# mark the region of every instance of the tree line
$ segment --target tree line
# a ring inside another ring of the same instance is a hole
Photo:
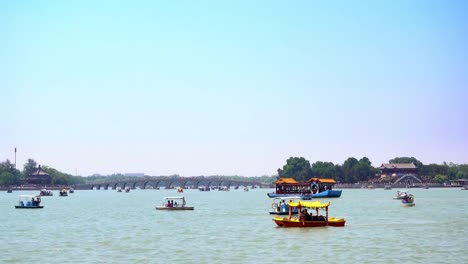
[[[341,183],[348,183],[365,182],[375,178],[380,171],[371,165],[371,161],[366,157],[359,159],[352,157],[345,160],[342,165],[324,161],[317,161],[312,164],[303,157],[290,157],[282,168],[278,168],[278,178],[293,178],[299,181],[306,181],[313,177],[326,178],[332,178]],[[414,163],[418,169],[418,174],[426,180],[441,183],[448,180],[464,179],[468,177],[468,164],[457,164],[444,162],[443,164],[425,164],[413,157],[397,157],[388,161],[391,163]]]
[[[26,182],[29,175],[37,171],[38,167],[37,162],[32,159],[28,159],[28,160],[24,165],[22,171],[16,169],[14,164],[7,159],[6,161],[0,163],[0,185],[20,185]],[[85,183],[84,177],[76,176],[61,172],[51,167],[45,165],[40,167],[51,176],[51,184],[56,185],[71,185]]]

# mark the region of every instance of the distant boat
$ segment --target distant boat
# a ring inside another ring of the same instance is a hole
[[[287,217],[275,216],[272,220],[280,227],[307,227],[340,226],[345,226],[345,219],[341,218],[329,217],[328,213],[329,213],[328,207],[330,206],[330,202],[326,203],[322,203],[319,201],[300,201],[296,202],[288,202],[288,205],[291,209],[295,207],[307,209],[306,208],[312,209],[310,214],[305,210],[300,212],[297,217],[293,217],[292,214]],[[319,209],[324,209],[326,213],[325,217],[324,215],[319,215]]]
[[[403,206],[410,207],[408,206],[413,206],[415,205],[414,200],[414,196],[412,194],[408,194],[406,195],[401,199],[402,205]]]
[[[464,186],[461,190],[468,190],[468,186]]]
[[[53,192],[49,190],[43,189],[41,189],[40,192],[40,194],[38,195],[43,196],[53,196]]]
[[[66,189],[62,189],[59,193],[59,196],[63,196],[64,198],[64,196],[68,196],[68,193]]]
[[[249,188],[248,187],[244,187],[244,191],[247,192],[249,191]]]
[[[408,193],[408,192],[403,190],[399,190],[398,192],[397,190],[396,197],[392,198],[395,199],[401,199],[407,195]]]
[[[156,210],[166,210],[170,211],[189,210],[194,210],[194,206],[187,206],[186,203],[185,199],[182,195],[178,197],[165,197],[162,206],[155,206]]]
[[[385,185],[384,188],[384,190],[391,190],[392,189],[391,185]]]
[[[14,207],[17,209],[41,209],[44,207],[41,205],[41,198],[40,196],[32,195],[20,195],[19,197],[18,204]]]
[[[10,187],[7,191],[7,193],[12,193],[12,189]]]

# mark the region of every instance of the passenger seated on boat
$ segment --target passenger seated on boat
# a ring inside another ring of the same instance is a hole
[[[167,202],[166,207],[171,207],[171,204],[169,200],[168,199],[168,204]]]
[[[307,209],[305,209],[304,218],[305,221],[311,221],[312,219],[311,215],[308,213]]]
[[[174,205],[174,207],[177,207],[177,202],[175,202]]]
[[[22,201],[20,201],[20,206],[24,207],[24,202]]]

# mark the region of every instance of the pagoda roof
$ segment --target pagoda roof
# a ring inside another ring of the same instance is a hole
[[[278,184],[286,183],[291,184],[296,184],[300,182],[298,182],[293,178],[281,178],[279,179],[275,182],[273,183]]]
[[[377,168],[381,169],[415,169],[417,168],[414,163],[384,163],[379,167]]]

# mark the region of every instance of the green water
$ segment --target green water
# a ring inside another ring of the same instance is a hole
[[[392,199],[397,190],[344,189],[341,198],[331,199],[330,216],[344,217],[347,222],[345,227],[296,228],[277,228],[268,212],[272,201],[266,194],[272,189],[254,189],[247,192],[241,190],[201,192],[197,190],[185,190],[186,204],[195,206],[195,211],[156,211],[154,207],[161,204],[164,196],[177,196],[176,190],[133,190],[129,193],[119,193],[114,190],[77,191],[67,197],[59,197],[56,190],[53,197],[42,197],[43,210],[18,210],[13,208],[19,194],[35,194],[39,191],[29,191],[0,194],[0,263],[237,263],[311,263],[315,262],[346,263],[468,263],[468,235],[466,229],[468,222],[468,192],[458,189],[412,189],[415,199],[416,207],[402,207],[400,201]]]

